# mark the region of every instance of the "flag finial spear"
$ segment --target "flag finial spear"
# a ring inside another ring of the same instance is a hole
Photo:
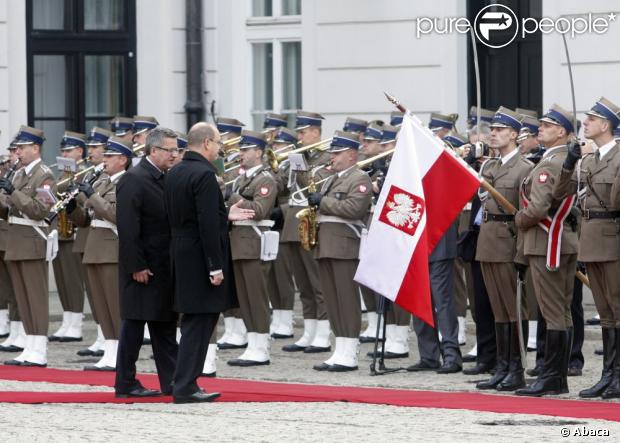
[[[404,113],[408,113],[407,112],[406,108],[402,106],[400,102],[397,98],[385,91],[384,90],[384,94],[388,101],[389,101],[400,111]]]

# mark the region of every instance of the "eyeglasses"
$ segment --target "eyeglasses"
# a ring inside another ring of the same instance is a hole
[[[179,153],[179,149],[177,148],[166,148],[158,146],[153,146],[150,148],[153,148],[161,150],[166,152],[169,154],[177,154]]]

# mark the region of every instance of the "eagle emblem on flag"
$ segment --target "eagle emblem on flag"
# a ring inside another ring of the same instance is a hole
[[[382,222],[413,236],[419,223],[422,218],[424,211],[424,201],[417,196],[392,185],[379,219]]]

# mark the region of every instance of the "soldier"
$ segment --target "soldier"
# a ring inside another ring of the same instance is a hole
[[[133,119],[133,141],[134,147],[143,146],[145,145],[147,137],[151,130],[158,126],[160,124],[155,117],[149,116],[140,116],[136,115]]]
[[[377,335],[377,326],[380,321],[379,330],[379,337],[382,338],[383,325],[377,312],[377,305],[376,300],[379,295],[370,289],[364,286],[360,286],[361,292],[366,309],[367,323],[367,327],[360,335],[360,343],[367,343],[374,342]],[[364,134],[362,134],[360,151],[359,155],[369,159],[383,151],[381,141],[383,133],[382,128],[376,124],[368,125]],[[370,178],[373,183],[386,175],[387,171],[387,163],[385,158],[376,161],[367,168],[367,172]],[[374,194],[373,196],[373,204],[369,209],[368,225],[372,217],[372,213],[374,209]]]
[[[20,318],[14,291],[7,266],[4,259],[6,248],[9,225],[4,219],[0,219],[0,297],[4,304],[1,306],[5,309],[0,310],[0,322],[6,322],[7,330],[2,328],[2,324],[0,324],[0,337],[7,337],[5,341],[0,344],[0,351],[9,352],[22,352],[26,342],[26,337],[22,322]],[[18,168],[21,167],[17,153],[17,146],[13,139],[8,148],[9,153],[8,160],[2,168],[2,177],[8,178],[14,175]],[[0,193],[0,200],[2,205],[6,205],[8,201],[8,196],[4,193]]]
[[[368,121],[351,117],[347,117],[344,125],[342,130],[345,132],[350,132],[358,134],[360,142],[363,141],[366,129],[369,124]]]
[[[134,128],[133,130],[133,119],[126,117],[116,116],[110,123],[111,130],[115,136],[133,145]]]
[[[541,119],[538,138],[546,149],[542,159],[532,170],[521,186],[521,208],[515,217],[516,226],[520,229],[523,236],[523,249],[528,262],[536,296],[540,310],[547,323],[547,330],[545,347],[546,351],[542,371],[535,382],[527,387],[516,391],[516,395],[538,396],[549,394],[568,393],[567,374],[571,343],[571,332],[572,322],[570,309],[576,268],[577,241],[576,222],[570,214],[570,208],[574,199],[574,195],[564,199],[554,198],[552,194],[553,186],[559,175],[568,151],[567,145],[570,135],[574,132],[573,115],[556,104]]]
[[[554,187],[554,198],[561,199],[578,191],[579,202],[583,216],[580,231],[578,260],[585,264],[597,310],[600,316],[603,346],[603,368],[600,380],[593,386],[580,392],[580,397],[587,398],[601,397],[606,398],[620,398],[620,303],[620,211],[620,147],[614,138],[613,129],[620,124],[620,107],[602,96],[587,114],[584,124],[584,135],[595,143],[598,148],[594,154],[585,155],[581,161],[581,147],[576,143],[570,147],[559,178]]]
[[[236,165],[229,165],[230,171],[225,173],[223,178],[224,182],[230,182],[234,180],[244,172],[238,163],[240,157],[239,156],[238,142],[230,143],[229,141],[239,138],[245,124],[236,119],[230,118],[218,117],[216,121],[217,128],[221,136],[220,144],[223,149],[224,162],[229,163],[237,163]],[[223,335],[217,341],[218,349],[235,349],[244,348],[248,346],[247,329],[243,321],[239,308],[235,308],[223,312],[225,330]],[[231,185],[226,189],[222,190],[225,200],[231,195]]]
[[[178,153],[174,158],[173,162],[173,166],[179,163],[182,159],[184,154],[187,150],[187,134],[177,131],[175,131],[177,136],[177,145]]]
[[[404,113],[403,113],[399,111],[392,111],[390,115],[390,125],[393,126],[398,127],[402,124]]]
[[[80,254],[73,252],[75,234],[73,225],[68,219],[66,212],[62,211],[58,217],[59,247],[58,254],[52,263],[59,296],[63,310],[63,318],[60,328],[49,337],[49,342],[56,341],[67,342],[82,341],[82,330],[84,299],[84,277]],[[86,135],[79,133],[66,131],[61,141],[60,151],[63,158],[73,159],[76,163],[84,158],[86,147]],[[74,174],[70,172],[63,172],[59,178],[59,183],[64,180],[64,184],[57,188],[58,194],[66,191]]]
[[[480,263],[484,281],[489,297],[495,320],[496,342],[497,355],[495,373],[491,379],[480,382],[475,386],[479,389],[495,389],[499,391],[513,391],[525,385],[523,362],[522,363],[518,328],[523,327],[519,322],[518,309],[522,309],[522,305],[517,305],[517,270],[514,264],[525,265],[525,258],[517,255],[517,230],[514,224],[514,215],[508,213],[494,198],[485,194],[481,198],[483,206],[482,218],[477,245],[476,258]],[[491,124],[491,134],[488,145],[499,153],[499,157],[484,162],[479,174],[517,208],[519,204],[519,187],[534,165],[522,157],[517,147],[517,138],[521,129],[521,116],[508,108],[500,107]]]
[[[41,156],[42,145],[45,139],[43,131],[22,125],[15,139],[17,146],[17,154],[23,167],[16,172],[12,181],[0,178],[0,189],[4,190],[8,197],[6,203],[0,206],[1,216],[9,223],[5,259],[14,289],[18,307],[27,337],[25,347],[20,355],[5,364],[47,367],[47,337],[49,321],[48,281],[47,262],[53,258],[54,240],[53,234],[48,237],[48,225],[43,221],[53,203],[51,192],[54,185],[54,180],[51,170],[42,163]]]
[[[467,120],[468,130],[478,126],[477,115],[477,107],[473,105],[470,109]],[[485,122],[485,124],[490,124],[494,118],[495,112],[484,108],[480,108],[480,118],[481,122]]]
[[[105,371],[115,371],[121,318],[120,318],[118,276],[118,238],[116,224],[116,184],[129,166],[133,155],[131,142],[112,136],[107,143],[104,158],[106,175],[102,176],[91,186],[87,181],[77,184],[80,193],[86,198],[84,208],[77,206],[71,213],[72,220],[80,227],[90,226],[83,258],[91,288],[93,301],[105,339],[104,353],[101,359],[93,365],[86,366],[84,370]]]
[[[288,119],[287,115],[281,114],[271,113],[267,113],[264,120],[262,133],[265,134],[265,138],[268,146],[272,143],[272,142],[278,129],[286,127],[288,123]]]
[[[235,182],[229,204],[233,205],[242,200],[241,208],[255,210],[254,219],[234,222],[230,234],[231,249],[235,279],[241,313],[248,332],[248,347],[240,357],[227,361],[230,366],[246,366],[265,365],[270,363],[270,339],[269,328],[270,324],[269,297],[265,281],[272,258],[264,256],[265,252],[260,249],[267,247],[268,239],[264,234],[274,223],[269,218],[277,196],[275,179],[262,163],[262,158],[266,145],[266,138],[262,133],[251,131],[243,131],[239,145],[241,158],[241,165],[245,172]],[[274,243],[277,247],[277,238]]]
[[[86,275],[86,268],[83,262],[83,256],[90,227],[76,227],[76,237],[73,246],[73,252],[79,254],[82,268],[81,272],[84,276],[84,284],[86,289],[86,293],[93,318],[97,326],[97,337],[94,343],[87,348],[77,351],[77,355],[84,356],[103,357],[105,339],[100,324],[89,281]],[[98,168],[103,168],[103,163],[105,148],[108,140],[112,133],[102,128],[95,127],[90,130],[87,140],[86,145],[88,149],[88,158],[91,166]],[[81,180],[86,181],[92,177],[93,171]],[[76,201],[80,200],[79,204],[84,204],[84,199],[77,198]],[[106,175],[104,171],[101,176]]]
[[[302,304],[304,319],[304,331],[302,336],[296,343],[282,347],[285,352],[303,352],[308,353],[327,352],[331,350],[329,338],[330,334],[330,326],[322,294],[319,285],[318,266],[311,252],[304,249],[301,245],[298,231],[299,221],[296,216],[299,211],[307,207],[307,200],[297,191],[308,184],[308,179],[314,180],[314,173],[321,169],[326,173],[324,166],[330,162],[329,155],[321,149],[315,149],[305,155],[311,173],[297,172],[290,169],[288,185],[290,191],[292,192],[285,218],[282,232],[281,245],[285,255],[290,261],[292,272],[299,291]],[[321,143],[321,127],[324,117],[316,113],[304,111],[299,111],[296,116],[296,129],[297,137],[302,147]]]
[[[270,333],[273,338],[280,339],[293,337],[293,312],[295,289],[290,262],[283,247],[282,247],[272,265],[267,282],[268,291],[272,307],[272,321],[270,327]],[[289,173],[289,161],[286,159],[279,163],[277,171],[274,175],[277,187],[277,195],[276,204],[271,214],[271,218],[275,223],[273,229],[280,232],[280,243],[282,239],[282,229],[290,195],[288,187]],[[282,127],[277,130],[272,141],[272,149],[278,156],[294,148],[297,141],[296,133],[288,128]]]
[[[455,129],[455,123],[459,115],[455,114],[445,115],[437,113],[431,113],[430,120],[428,127],[439,138],[443,140],[445,136]]]
[[[331,157],[331,166],[335,174],[330,176],[322,185],[320,192],[309,193],[308,204],[318,209],[318,245],[313,254],[318,261],[321,288],[324,296],[330,324],[336,337],[336,345],[333,354],[324,362],[312,368],[319,371],[342,372],[356,370],[358,366],[359,337],[361,326],[361,306],[358,286],[353,280],[358,263],[361,230],[365,227],[363,220],[366,216],[372,200],[372,183],[369,177],[357,167],[359,143],[357,134],[337,131],[332,140],[329,150]]]

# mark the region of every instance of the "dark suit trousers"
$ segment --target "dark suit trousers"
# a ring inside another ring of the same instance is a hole
[[[210,339],[219,317],[219,313],[206,313],[202,314],[183,314],[181,321],[181,340],[179,345],[176,369],[174,375],[173,395],[177,397],[191,395],[199,390],[196,380],[202,373]]]
[[[472,278],[475,300],[475,316],[476,332],[477,354],[477,363],[485,363],[494,366],[496,357],[495,319],[482,274],[480,262],[475,261],[471,263]]]
[[[172,390],[172,380],[176,365],[178,347],[176,341],[176,321],[122,320],[117,358],[117,366],[115,388],[116,393],[127,393],[141,384],[136,378],[136,364],[143,341],[145,322],[148,325],[155,362],[160,383],[160,389],[163,393],[170,394]]]
[[[432,302],[435,313],[435,322],[437,329],[433,328],[421,320],[414,316],[413,323],[418,341],[418,348],[421,360],[428,363],[438,363],[440,359],[440,349],[444,363],[453,363],[462,364],[462,358],[458,343],[458,324],[454,304],[454,259],[429,262]],[[442,333],[442,341],[440,345],[437,330]]]

